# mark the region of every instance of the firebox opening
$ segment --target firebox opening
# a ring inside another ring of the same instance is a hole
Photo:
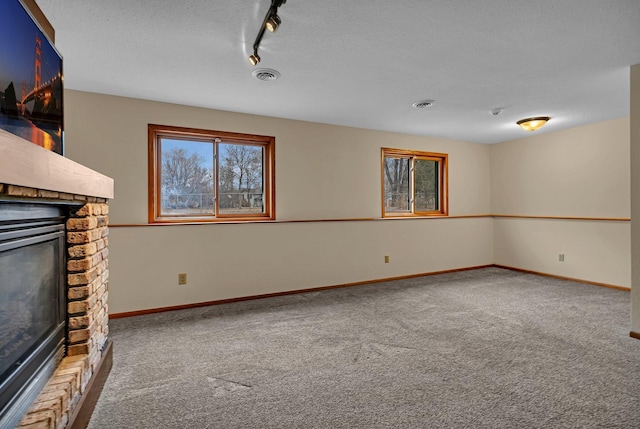
[[[65,267],[65,207],[50,204],[0,203],[0,427],[12,427],[19,422],[21,417],[42,388],[65,353],[66,320]]]

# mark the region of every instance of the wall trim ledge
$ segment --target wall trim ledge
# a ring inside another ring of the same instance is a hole
[[[497,214],[470,214],[466,215],[430,216],[395,217],[375,218],[337,218],[315,219],[286,219],[264,220],[260,219],[252,220],[221,220],[202,222],[191,222],[187,221],[146,223],[118,224],[110,224],[110,228],[125,228],[175,226],[196,225],[227,224],[245,224],[252,223],[275,224],[304,223],[317,223],[356,222],[406,220],[424,220],[447,219],[478,219],[482,218],[501,219],[574,221],[601,222],[630,222],[631,218],[595,217],[555,216],[519,215]]]
[[[553,220],[585,221],[619,222],[630,222],[632,219],[625,217],[591,217],[569,216],[553,216],[531,215],[524,215],[502,214],[492,214],[491,217],[498,219],[498,218],[521,219]]]
[[[494,264],[495,267],[500,268],[507,269],[524,273],[537,275],[554,278],[558,279],[571,281],[608,288],[629,292],[631,291],[631,288],[623,286],[591,281],[575,278],[557,275],[541,272],[497,264]]]

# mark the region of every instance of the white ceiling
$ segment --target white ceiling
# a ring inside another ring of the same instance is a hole
[[[316,122],[489,143],[529,136],[514,123],[524,117],[546,115],[554,118],[536,134],[629,115],[629,66],[640,63],[640,0],[289,0],[278,10],[283,24],[275,34],[266,32],[260,48],[261,63],[255,68],[246,61],[271,0],[36,0],[56,30],[56,45],[65,59],[65,86],[71,89]],[[263,66],[281,72],[279,81],[261,82],[250,73]],[[422,99],[436,99],[434,107],[414,110],[412,103]],[[503,114],[492,116],[491,109],[504,108]]]

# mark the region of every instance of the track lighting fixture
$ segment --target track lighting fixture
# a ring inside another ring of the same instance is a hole
[[[256,66],[260,61],[261,59],[259,55],[256,52],[250,56],[249,57],[249,61],[252,66]]]
[[[277,14],[272,14],[267,20],[265,25],[267,30],[273,33],[276,31],[281,23],[281,19],[280,18]]]
[[[271,0],[271,5],[265,16],[264,20],[253,45],[253,53],[249,58],[250,65],[256,66],[260,61],[260,57],[258,54],[260,44],[266,30],[272,33],[278,29],[281,23],[281,20],[277,13],[280,6],[286,2],[286,0]]]

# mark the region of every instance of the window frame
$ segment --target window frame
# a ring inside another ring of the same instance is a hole
[[[148,224],[167,223],[205,223],[228,222],[246,222],[275,220],[275,137],[269,136],[201,129],[152,124],[148,124]],[[166,137],[179,140],[210,141],[216,146],[213,160],[214,176],[214,214],[210,215],[205,214],[191,215],[163,215],[161,201],[162,160],[159,148],[160,140]],[[228,213],[220,214],[218,197],[219,175],[217,145],[222,143],[243,144],[263,147],[263,213],[244,213],[240,214]]]
[[[425,217],[443,217],[448,216],[448,154],[422,151],[397,149],[391,148],[381,148],[381,184],[382,192],[381,194],[382,218],[402,218]],[[410,207],[406,212],[387,212],[385,205],[385,158],[399,158],[410,159],[409,168],[410,174],[409,181]],[[439,179],[438,200],[439,210],[419,211],[415,210],[415,159],[431,161],[437,161],[439,166],[438,181]]]

